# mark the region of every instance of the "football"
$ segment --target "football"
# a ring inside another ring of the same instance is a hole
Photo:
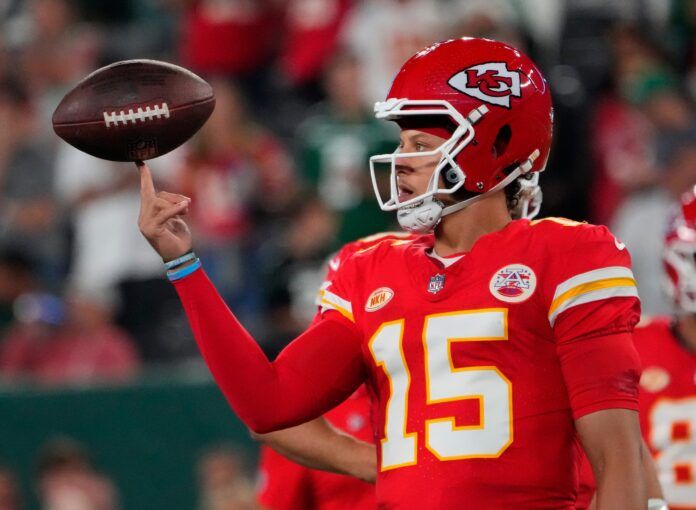
[[[116,161],[133,161],[150,159],[163,155],[181,145],[201,128],[215,108],[215,98],[212,88],[207,82],[188,70],[173,64],[152,60],[129,60],[115,63],[94,71],[75,86],[62,100],[55,110],[52,120],[54,130],[59,137],[78,149],[99,158]]]

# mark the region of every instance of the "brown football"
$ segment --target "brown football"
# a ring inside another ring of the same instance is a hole
[[[64,140],[78,149],[99,158],[116,161],[133,161],[151,159],[171,151],[189,139],[206,121],[214,109],[215,100],[212,88],[207,82],[188,70],[172,64],[153,60],[130,60],[115,63],[95,71],[82,80],[62,100],[54,112],[52,120],[54,131]]]

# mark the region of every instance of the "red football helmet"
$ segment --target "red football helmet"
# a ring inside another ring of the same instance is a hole
[[[672,222],[666,237],[663,258],[666,275],[665,283],[668,294],[673,300],[678,309],[685,312],[696,313],[696,186],[691,190],[683,195],[680,210]]]
[[[439,148],[430,152],[386,154],[370,157],[370,165],[373,184],[382,210],[395,210],[403,229],[421,232],[431,230],[439,221],[441,216],[460,210],[487,193],[501,189],[522,174],[543,171],[547,162],[552,134],[553,112],[548,84],[530,59],[511,46],[487,39],[461,38],[435,44],[419,52],[405,63],[397,75],[386,100],[375,105],[376,117],[404,124],[420,119],[436,128],[447,126],[447,139]],[[434,172],[427,192],[404,201],[399,200],[396,166],[401,158],[419,157],[439,154],[441,158]],[[375,165],[380,163],[391,165],[390,198],[384,201],[378,188]],[[477,195],[446,207],[434,196],[438,194],[451,194],[462,188]]]

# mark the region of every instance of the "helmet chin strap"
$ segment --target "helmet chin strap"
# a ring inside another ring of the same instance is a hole
[[[519,165],[504,179],[488,191],[457,203],[445,207],[441,201],[433,196],[426,197],[421,202],[397,209],[397,218],[400,225],[404,230],[416,233],[427,233],[433,230],[444,216],[457,212],[480,200],[489,194],[504,188],[522,174],[528,173],[533,166],[534,162],[540,155],[538,148],[524,162]]]
[[[415,233],[424,234],[432,231],[439,222],[443,214],[444,204],[439,200],[431,196],[415,204],[397,209],[397,219],[400,225],[404,230]]]
[[[503,188],[515,180],[519,175],[528,173],[531,169],[535,160],[539,157],[540,152],[537,148],[529,157],[529,158],[519,165],[504,179],[485,193],[480,194],[468,199],[449,206],[443,209],[442,216],[448,215],[463,209],[487,196],[488,194],[493,193]]]

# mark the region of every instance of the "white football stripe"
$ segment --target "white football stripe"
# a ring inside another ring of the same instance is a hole
[[[322,305],[321,310],[322,315],[326,310],[335,310],[348,319],[352,322],[355,322],[353,314],[349,311],[341,307],[323,299],[322,298],[321,305]]]
[[[576,275],[558,285],[555,293],[553,297],[552,302],[567,291],[580,285],[592,282],[616,278],[629,278],[634,279],[632,271],[628,268],[624,266],[611,266],[590,271]]]
[[[591,291],[577,295],[566,300],[549,316],[550,325],[553,327],[559,314],[572,307],[591,302],[617,297],[638,297],[637,287],[633,286],[618,286],[616,287],[610,287]]]
[[[351,302],[340,297],[326,289],[325,288],[322,298],[322,300],[338,306],[351,313],[353,312]]]
[[[327,280],[323,281],[317,293],[315,301],[315,305],[319,307],[320,305],[321,307],[321,301],[323,297],[325,290],[331,285],[331,281]]]

